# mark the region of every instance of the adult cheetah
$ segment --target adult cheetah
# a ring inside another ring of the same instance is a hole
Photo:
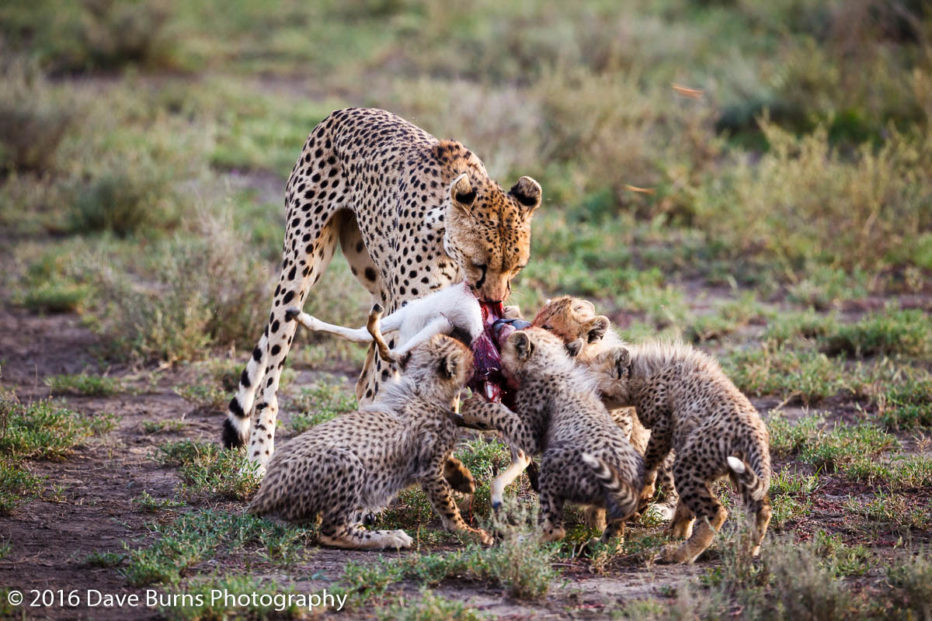
[[[416,346],[401,359],[403,376],[386,384],[376,400],[354,412],[323,423],[289,441],[272,458],[260,489],[249,505],[249,511],[258,514],[275,514],[293,521],[310,521],[321,515],[320,543],[337,547],[369,549],[410,547],[412,540],[404,531],[368,530],[361,527],[363,516],[380,511],[405,487],[419,482],[448,530],[467,533],[488,545],[493,541],[485,531],[468,527],[462,518],[443,474],[443,465],[453,450],[457,432],[453,409],[464,383],[473,372],[472,353],[457,340],[442,334],[436,335]]]
[[[457,141],[439,140],[412,124],[384,110],[351,108],[333,112],[311,132],[287,181],[285,203],[287,219],[281,276],[273,297],[269,321],[243,373],[236,396],[230,402],[223,434],[225,446],[240,446],[248,441],[248,457],[263,472],[274,451],[274,437],[278,406],[276,394],[284,362],[294,338],[296,322],[286,320],[286,308],[303,306],[313,285],[318,282],[339,243],[356,277],[390,314],[406,302],[463,279],[483,305],[500,305],[510,293],[510,282],[528,262],[530,247],[530,220],[541,201],[541,187],[530,177],[521,177],[507,192],[489,177],[480,159]],[[383,383],[395,374],[395,366],[374,357],[372,347],[355,388],[360,404],[372,402]],[[449,473],[463,468],[456,462],[448,463]]]

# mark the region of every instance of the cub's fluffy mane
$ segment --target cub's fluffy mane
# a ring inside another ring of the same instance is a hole
[[[689,345],[676,341],[656,341],[639,344],[625,344],[631,355],[632,362],[631,371],[632,377],[646,377],[672,365],[678,365],[693,369],[704,369],[719,375],[721,370],[718,364],[713,358]]]
[[[359,411],[366,411],[379,412],[396,415],[414,400],[420,400],[430,407],[448,410],[450,405],[439,399],[431,399],[420,390],[416,382],[411,378],[403,376],[385,383],[376,400],[359,408]]]

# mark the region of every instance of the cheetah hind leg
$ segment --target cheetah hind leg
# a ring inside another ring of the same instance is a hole
[[[357,525],[350,525],[344,524],[329,528],[323,528],[319,537],[319,542],[323,545],[347,549],[406,549],[411,547],[413,539],[402,530],[367,530]]]
[[[727,512],[721,504],[709,492],[707,498],[702,498],[711,506],[700,514],[691,536],[683,543],[679,545],[672,545],[665,548],[661,557],[661,562],[690,564],[710,546],[714,538],[727,518]]]

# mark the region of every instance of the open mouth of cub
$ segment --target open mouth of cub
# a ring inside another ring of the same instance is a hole
[[[510,334],[516,330],[528,327],[530,323],[520,320],[505,319],[502,302],[486,302],[479,300],[484,329],[481,335],[472,342],[471,347],[474,357],[474,374],[467,384],[472,391],[481,395],[490,402],[499,402],[507,391],[506,380],[503,373],[500,348]]]

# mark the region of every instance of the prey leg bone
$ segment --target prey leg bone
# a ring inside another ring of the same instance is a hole
[[[374,343],[375,343],[380,357],[387,362],[396,362],[396,357],[386,343],[380,329],[380,319],[384,309],[380,304],[376,303],[371,310],[368,318],[366,327]]]

